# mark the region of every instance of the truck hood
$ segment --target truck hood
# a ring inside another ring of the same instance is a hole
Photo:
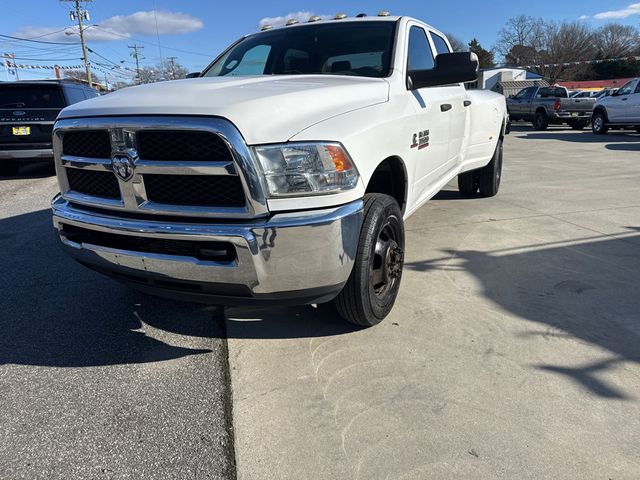
[[[103,116],[150,115],[192,115],[224,117],[236,125],[248,144],[283,142],[288,140],[303,129],[337,115],[379,103],[388,102],[389,84],[385,79],[326,75],[314,75],[289,76],[227,77],[196,78],[151,84],[123,89],[113,93],[69,106],[60,113],[59,118]]]

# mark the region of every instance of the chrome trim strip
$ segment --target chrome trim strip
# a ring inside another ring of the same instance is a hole
[[[118,273],[128,273],[151,278],[165,278],[204,282],[244,284],[255,294],[295,291],[341,284],[348,279],[355,259],[363,217],[363,201],[359,200],[340,206],[317,211],[307,211],[277,214],[268,219],[264,218],[238,223],[173,223],[125,218],[114,215],[90,212],[74,206],[58,195],[52,202],[54,226],[58,229],[67,224],[94,230],[122,235],[181,240],[230,242],[236,249],[237,261],[228,263],[194,261],[192,257],[171,256],[124,250],[117,250],[89,244],[78,244],[61,237],[69,254],[82,262]]]
[[[172,117],[140,116],[138,117],[95,117],[75,119],[61,119],[55,123],[53,133],[53,148],[60,189],[64,198],[86,205],[156,214],[167,214],[181,216],[198,216],[212,218],[248,218],[265,217],[269,214],[265,192],[265,185],[256,160],[239,132],[231,122],[217,117],[200,117],[178,116]],[[65,131],[96,130],[105,129],[110,130],[113,138],[114,132],[134,133],[140,130],[165,130],[203,131],[216,134],[225,142],[233,158],[232,162],[224,161],[198,162],[141,160],[134,157],[135,175],[130,181],[119,179],[123,201],[117,205],[100,197],[82,196],[70,191],[65,168],[81,168],[90,170],[111,171],[111,159],[94,159],[62,155],[62,141]],[[245,208],[238,208],[168,205],[149,202],[144,187],[143,177],[145,173],[184,175],[238,175],[241,181],[247,201]]]

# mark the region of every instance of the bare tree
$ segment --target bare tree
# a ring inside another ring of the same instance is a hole
[[[594,58],[596,50],[594,46],[594,36],[588,25],[582,22],[565,22],[561,23],[547,23],[545,30],[545,40],[541,57],[544,63],[533,69],[552,82],[569,77],[575,77],[590,66],[584,62]]]
[[[456,36],[448,33],[446,35],[450,43],[453,50],[453,52],[459,52],[468,51],[468,46]]]
[[[540,50],[544,44],[545,40],[545,23],[542,19],[524,15],[521,15],[508,20],[503,28],[498,32],[498,39],[493,49],[505,58],[510,55],[515,47],[521,46],[536,50]]]
[[[623,25],[614,23],[610,23],[603,26],[596,31],[595,35],[597,42],[598,57],[603,59],[618,58],[624,57],[640,53],[640,33],[637,28],[629,25]]]
[[[176,62],[171,62],[167,60],[162,63],[159,63],[152,67],[144,67],[140,69],[140,77],[141,83],[152,83],[162,81],[185,78],[189,70]]]
[[[69,70],[65,69],[63,72],[63,77],[68,79],[72,79],[79,80],[85,82],[87,78],[85,70]],[[95,73],[91,73],[92,82],[95,84],[99,83],[99,80]]]

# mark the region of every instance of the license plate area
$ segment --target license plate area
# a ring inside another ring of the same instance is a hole
[[[28,126],[16,126],[12,127],[12,134],[15,136],[27,136],[31,134],[31,128]]]

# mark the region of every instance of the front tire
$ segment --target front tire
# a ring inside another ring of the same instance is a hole
[[[608,132],[609,128],[606,124],[606,116],[602,111],[598,111],[593,115],[592,122],[592,132],[597,135],[604,135]]]
[[[543,131],[547,129],[549,124],[548,118],[546,114],[542,111],[537,111],[534,117],[533,124],[534,129],[539,131]]]
[[[373,193],[364,195],[364,218],[359,239],[357,254],[351,275],[340,294],[335,298],[335,305],[340,316],[352,324],[368,327],[378,324],[387,316],[393,307],[398,292],[402,274],[404,258],[404,228],[401,210],[394,198],[383,194]]]
[[[479,177],[477,171],[469,171],[458,175],[458,188],[461,195],[470,197],[476,194],[478,190],[478,183]]]
[[[502,139],[499,139],[493,156],[489,164],[484,167],[480,170],[479,181],[479,188],[480,194],[484,197],[493,197],[498,193],[502,175],[503,153],[503,143]]]

